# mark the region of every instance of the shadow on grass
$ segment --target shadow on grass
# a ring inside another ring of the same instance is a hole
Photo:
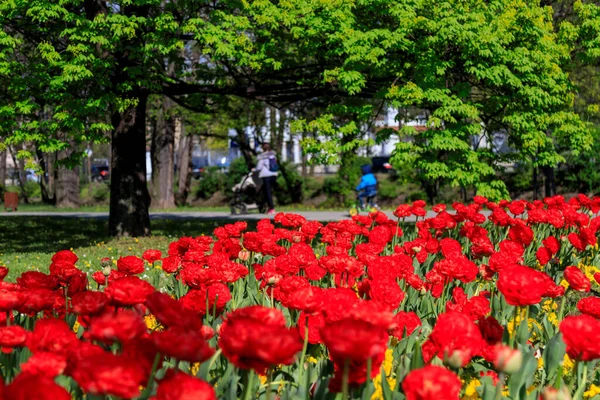
[[[94,218],[28,217],[11,217],[7,218],[0,218],[0,253],[26,253],[30,252],[53,253],[59,249],[85,247],[100,242],[109,242],[112,238],[107,233],[108,222],[106,219]],[[215,228],[235,221],[229,220],[200,218],[171,220],[163,219],[153,219],[151,223],[153,235],[171,237],[175,240],[182,236],[195,236],[211,234]],[[248,221],[249,227],[254,229],[257,221]]]

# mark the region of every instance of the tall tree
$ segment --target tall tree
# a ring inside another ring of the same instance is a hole
[[[366,12],[367,5],[363,3],[355,9],[357,31],[346,41],[344,66],[325,74],[328,80],[340,83],[348,92],[361,94],[372,89],[372,82],[381,82],[379,96],[395,107],[417,107],[428,111],[428,130],[419,133],[412,127],[402,127],[393,160],[394,164],[405,164],[420,169],[425,179],[432,181],[444,179],[454,186],[466,187],[474,186],[480,194],[496,198],[507,197],[506,187],[496,174],[503,162],[533,159],[535,167],[552,166],[565,159],[558,152],[559,146],[568,146],[575,154],[589,148],[592,140],[588,129],[571,107],[574,94],[572,84],[563,68],[571,55],[572,47],[555,32],[552,19],[552,10],[534,1],[515,2],[508,0],[483,1],[479,0],[446,0],[448,1],[394,2],[380,1]],[[327,134],[327,145],[319,148],[308,143],[313,152],[329,156],[334,150],[358,144],[358,128],[353,120],[340,129],[332,129],[335,113],[327,113],[311,124]],[[489,144],[494,133],[501,130],[508,132],[510,144],[518,151],[510,154],[502,154],[489,147],[473,146],[473,137],[486,137]],[[380,137],[396,133],[379,132]]]
[[[13,66],[11,73],[3,75],[10,87],[25,86],[20,79],[11,80],[15,71],[24,68],[31,77],[40,77],[48,100],[61,105],[51,120],[69,120],[71,127],[69,133],[81,139],[81,120],[88,115],[110,115],[112,146],[110,233],[117,235],[146,235],[150,233],[148,210],[150,199],[146,185],[145,156],[145,106],[150,93],[165,94],[185,104],[189,94],[233,95],[264,100],[281,104],[315,96],[332,86],[322,82],[322,71],[337,51],[321,39],[328,34],[334,39],[351,18],[351,2],[336,3],[296,1],[281,3],[260,2],[183,0],[174,2],[160,0],[122,1],[107,2],[103,0],[67,0],[57,3],[44,0],[17,0],[1,3],[0,18],[4,33],[10,41],[0,43],[8,59],[21,59],[20,48],[24,43],[50,67],[35,69],[34,62]],[[17,109],[19,93],[15,90],[7,101],[15,113],[30,111]],[[182,49],[201,49],[198,57],[181,57]],[[172,75],[164,66],[171,62],[177,65]]]

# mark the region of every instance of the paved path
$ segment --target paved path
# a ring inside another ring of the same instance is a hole
[[[150,212],[151,219],[166,219],[173,220],[184,219],[188,220],[192,219],[215,220],[238,220],[259,219],[266,218],[265,214],[253,213],[242,215],[232,215],[227,212],[214,212],[210,211],[194,212]],[[15,218],[22,217],[46,217],[69,218],[83,218],[108,219],[108,212],[18,212],[0,212],[0,217],[11,217]],[[348,212],[340,211],[298,211],[293,213],[302,215],[309,220],[326,221],[335,221],[350,218]],[[391,211],[385,211],[390,218],[395,219]],[[436,216],[430,211],[428,217]],[[414,218],[407,218],[407,221],[414,221]]]

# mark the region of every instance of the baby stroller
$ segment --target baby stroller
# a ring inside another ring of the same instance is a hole
[[[267,206],[261,189],[263,184],[262,179],[258,177],[258,172],[252,171],[243,177],[241,181],[232,188],[233,194],[233,198],[230,204],[231,213],[234,215],[246,214],[253,210],[257,210],[261,213],[266,212]]]

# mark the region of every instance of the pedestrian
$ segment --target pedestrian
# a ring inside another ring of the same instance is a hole
[[[258,156],[257,165],[255,169],[259,174],[259,178],[263,179],[263,188],[268,207],[267,215],[272,215],[276,213],[273,201],[273,188],[275,184],[278,173],[278,166],[275,152],[272,151],[269,143],[262,143],[262,152]]]

